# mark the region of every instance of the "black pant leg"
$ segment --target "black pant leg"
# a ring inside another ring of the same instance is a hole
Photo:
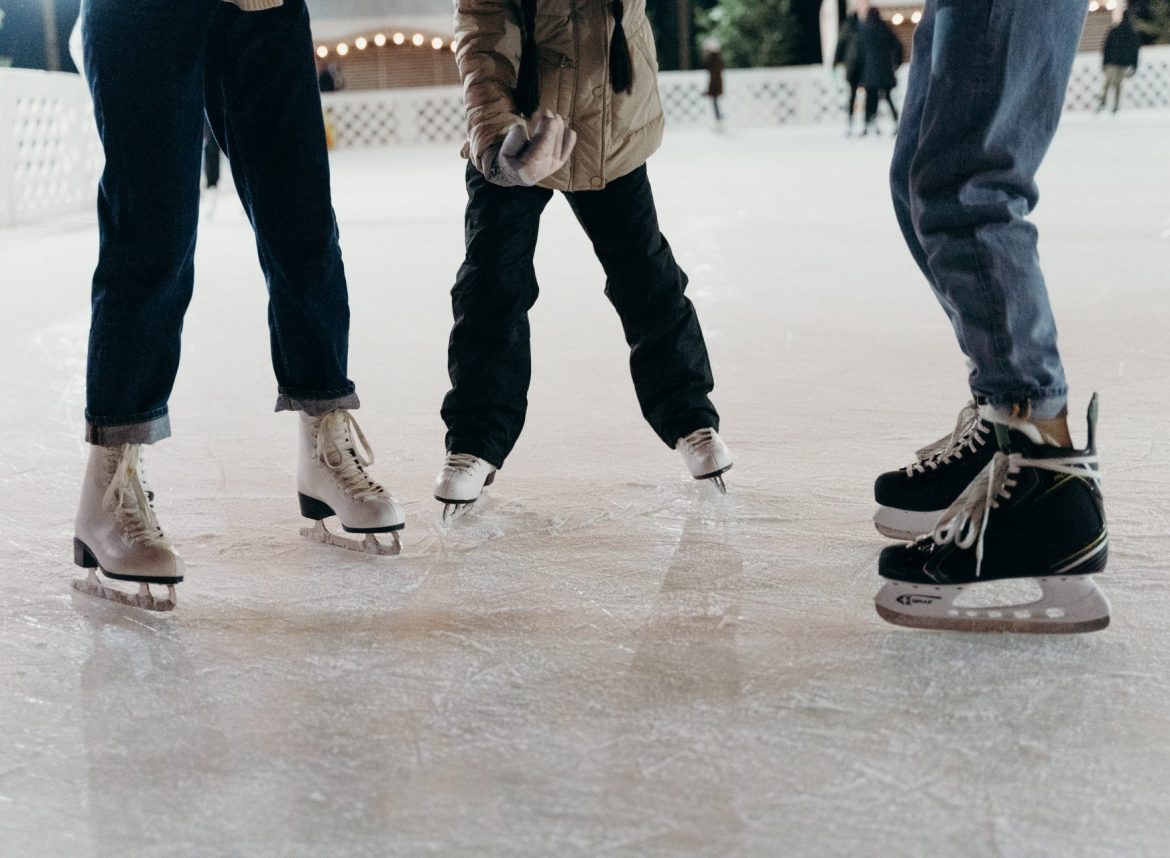
[[[221,173],[221,153],[209,123],[204,130],[203,166],[207,189],[215,188],[218,184]]]
[[[148,443],[169,436],[168,401],[178,369],[183,318],[191,297],[199,196],[205,35],[217,4],[211,0],[192,0],[178,4],[164,0],[142,0],[130,14],[119,0],[90,0],[83,7],[85,66],[106,161],[98,193],[99,257],[92,284],[92,312],[87,369],[86,401],[87,437],[92,443]],[[123,432],[110,434],[111,427],[125,427]]]
[[[896,125],[899,121],[899,114],[892,98],[892,93],[889,91],[883,91],[884,100],[889,107],[895,123]]]
[[[541,215],[553,192],[539,188],[504,188],[491,184],[469,163],[466,169],[468,200],[465,217],[465,257],[451,292],[454,323],[449,339],[448,366],[452,387],[442,402],[441,415],[447,427],[446,451],[473,454],[500,468],[515,444],[524,424],[531,371],[528,312],[539,296],[533,261]]]
[[[631,372],[642,413],[659,437],[672,448],[680,437],[702,427],[718,428],[719,416],[707,395],[714,387],[706,346],[695,309],[684,293],[688,281],[659,228],[652,192],[645,165],[599,190],[567,194],[572,209],[588,235],[607,276],[606,294],[619,314],[630,350]]]
[[[875,88],[866,87],[865,92],[865,119],[866,125],[870,124],[875,120],[880,98],[880,90]]]
[[[335,407],[357,407],[353,382],[347,379],[349,312],[347,285],[331,198],[330,172],[308,15],[304,0],[286,0],[280,8],[247,13],[221,2],[209,40],[206,97],[208,119],[230,162],[233,178],[256,234],[258,256],[268,284],[271,355],[278,386],[277,409],[303,409],[316,415]]]

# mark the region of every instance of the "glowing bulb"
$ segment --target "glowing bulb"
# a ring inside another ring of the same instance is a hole
[[[921,12],[916,11],[911,15],[911,20],[915,25],[921,22],[922,16]]]
[[[905,20],[904,16],[900,13],[897,13],[892,16],[892,23],[896,26],[900,26]]]
[[[355,47],[360,50],[363,50],[367,47],[368,43],[365,37],[358,37],[355,41]]]
[[[442,39],[438,37],[434,37],[431,42],[433,49],[438,50],[443,49],[444,43]]]
[[[1100,3],[1094,1],[1089,3],[1089,13],[1096,12],[1100,9]]]
[[[412,38],[412,44],[418,47],[423,45],[424,41],[424,36],[420,33],[415,33]]]
[[[375,36],[374,41],[375,45],[379,47],[383,47],[386,43],[387,39],[386,35],[382,33],[379,33]]]
[[[325,59],[328,55],[328,48],[322,45],[318,47],[316,52],[318,57]]]
[[[457,45],[455,41],[452,41],[449,46],[452,53],[456,52],[457,48]]]
[[[1116,10],[1118,6],[1117,0],[1110,0],[1106,5],[1106,9],[1110,11]]]
[[[393,41],[395,45],[400,45],[404,44],[406,38],[404,34],[400,32],[396,32],[393,36]]]
[[[337,44],[336,51],[339,56],[345,56],[348,52],[348,46],[345,42]]]

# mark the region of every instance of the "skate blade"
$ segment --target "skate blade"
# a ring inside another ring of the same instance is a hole
[[[470,512],[476,501],[462,503],[445,503],[442,515],[442,522],[445,524],[450,524],[466,515]]]
[[[177,603],[175,585],[167,585],[168,597],[162,600],[152,595],[149,584],[140,582],[138,592],[134,594],[127,593],[112,586],[103,583],[98,577],[95,570],[91,569],[86,580],[72,580],[72,588],[84,594],[119,604],[156,612],[166,612],[173,611]]]
[[[720,474],[710,478],[710,483],[711,481],[721,494],[726,495],[727,493],[727,487],[722,474]]]
[[[1085,633],[1105,629],[1110,623],[1110,607],[1107,599],[1089,575],[1035,578],[1041,590],[1041,598],[1028,603],[987,607],[956,607],[954,603],[966,587],[962,585],[919,585],[889,580],[875,597],[876,611],[883,619],[893,624],[912,628],[975,632],[1053,634]]]
[[[873,522],[878,532],[884,536],[897,540],[913,541],[921,535],[929,533],[933,530],[944,510],[932,512],[909,511],[879,506],[873,517]]]
[[[400,536],[398,531],[387,532],[391,542],[382,543],[374,533],[366,533],[361,540],[351,539],[334,533],[328,530],[322,521],[317,521],[313,527],[300,529],[300,535],[320,543],[377,556],[394,556],[401,553],[402,545]]]

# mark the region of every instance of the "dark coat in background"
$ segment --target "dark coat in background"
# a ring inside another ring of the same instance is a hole
[[[718,97],[722,95],[724,90],[723,77],[723,72],[725,65],[720,50],[707,51],[704,57],[703,64],[709,74],[709,80],[706,95],[710,97]]]
[[[863,50],[859,34],[859,23],[857,13],[851,13],[840,27],[838,42],[834,57],[834,66],[843,64],[846,81],[852,86],[857,87],[861,86]]]
[[[857,23],[857,38],[861,46],[861,71],[859,84],[867,89],[890,91],[897,86],[896,70],[904,61],[904,50],[902,44],[888,24],[883,20],[876,9],[871,8],[865,20]]]
[[[1127,14],[1118,25],[1111,29],[1104,44],[1103,53],[1103,64],[1131,68],[1137,68],[1140,43],[1139,37],[1132,25]]]

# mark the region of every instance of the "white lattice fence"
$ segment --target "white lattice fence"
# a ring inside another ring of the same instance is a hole
[[[25,70],[0,69],[0,225],[35,220],[93,205],[97,178],[101,172],[102,159],[88,95],[78,76]]]
[[[30,221],[92,206],[102,161],[87,93],[78,76],[0,68],[0,225]],[[337,147],[374,147],[432,143],[457,144],[465,135],[460,87],[436,87],[327,94],[323,106]],[[744,127],[839,122],[844,109],[844,85],[820,67],[727,71],[724,105],[730,121]],[[675,72],[660,74],[660,92],[670,128],[708,125],[711,116],[704,72]],[[1124,108],[1170,108],[1170,47],[1143,48],[1139,73],[1125,85]],[[1099,54],[1078,56],[1066,98],[1066,110],[1080,111],[1096,109],[1104,82]]]

